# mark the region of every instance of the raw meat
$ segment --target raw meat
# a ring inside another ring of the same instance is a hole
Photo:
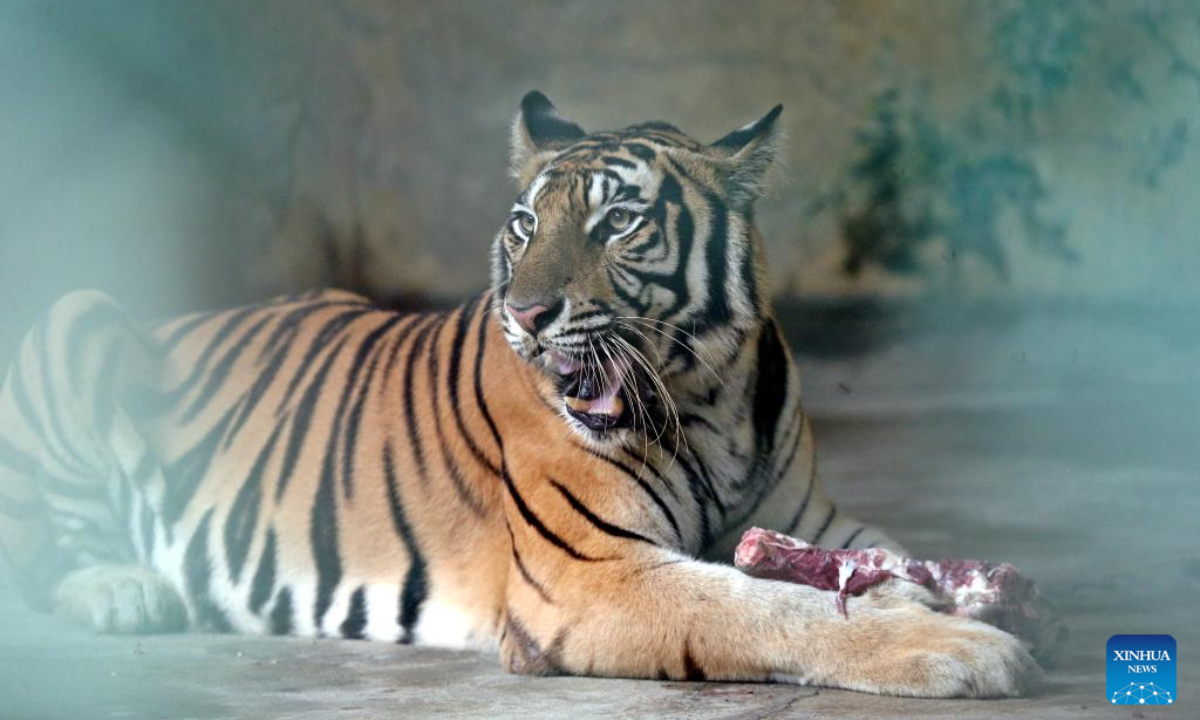
[[[838,609],[846,615],[846,597],[860,595],[873,586],[893,578],[916,583],[932,591],[941,603],[938,609],[948,613],[984,621],[1028,641],[1042,660],[1048,659],[1065,636],[1065,630],[1052,606],[1041,596],[1031,581],[1020,574],[1014,566],[973,560],[920,561],[880,548],[836,550],[824,549],[770,530],[752,528],[745,532],[735,552],[734,565],[752,576],[798,583],[836,592],[835,601]]]

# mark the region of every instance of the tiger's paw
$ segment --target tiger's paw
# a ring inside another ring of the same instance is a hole
[[[932,614],[939,619],[922,630],[923,638],[910,647],[896,651],[894,661],[902,671],[897,694],[909,694],[924,697],[969,697],[982,698],[1019,697],[1027,693],[1033,680],[1041,675],[1040,668],[1016,637],[980,622],[936,614]]]
[[[101,565],[75,570],[62,579],[53,593],[52,602],[55,613],[87,626],[99,633],[116,634],[138,634],[182,631],[187,625],[187,612],[181,596],[164,578],[150,569],[135,566]]]
[[[856,610],[860,615],[858,641],[868,653],[862,661],[852,664],[858,676],[843,686],[885,694],[919,697],[963,697],[990,698],[1023,696],[1041,674],[1041,669],[1016,637],[979,621],[943,614],[931,609],[932,596],[910,583],[891,581],[859,598],[863,602],[847,604],[851,623],[855,622]]]

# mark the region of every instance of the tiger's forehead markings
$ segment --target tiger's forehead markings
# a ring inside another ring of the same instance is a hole
[[[610,172],[619,178],[621,185],[626,187],[639,188],[645,193],[652,195],[657,192],[658,180],[655,174],[647,163],[639,161],[625,165],[618,165],[612,166]],[[649,199],[649,195],[643,195],[643,199]]]
[[[645,193],[653,194],[657,189],[658,182],[651,167],[647,162],[634,158],[622,158],[610,155],[598,155],[585,159],[577,155],[564,162],[556,161],[537,175],[517,201],[516,207],[533,212],[540,197],[551,192],[562,193],[586,209],[595,210],[614,202],[628,202],[638,205],[650,199]]]
[[[539,198],[551,182],[564,175],[571,175],[569,195],[595,209],[596,203],[590,183],[578,184],[582,178],[578,173],[605,172],[615,173],[623,185],[639,187],[642,191],[642,200],[648,200],[658,192],[659,180],[651,167],[660,154],[675,149],[700,151],[701,145],[670,124],[659,122],[647,122],[621,130],[590,135],[562,151],[531,182],[528,188],[518,199],[515,207],[532,213]]]

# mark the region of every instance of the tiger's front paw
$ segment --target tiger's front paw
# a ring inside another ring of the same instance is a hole
[[[854,655],[861,660],[846,664],[854,676],[845,687],[886,694],[919,697],[965,697],[988,698],[1022,696],[1041,673],[1040,668],[1016,637],[979,621],[947,615],[931,609],[932,596],[910,583],[892,581],[848,605],[849,623],[859,623],[852,634],[860,648]]]
[[[101,565],[76,570],[64,577],[53,593],[52,602],[55,613],[88,626],[100,633],[128,634],[183,631],[187,623],[187,612],[180,594],[163,578],[152,570],[135,566]]]
[[[920,628],[913,647],[895,651],[895,662],[902,668],[909,668],[900,678],[900,693],[927,697],[974,697],[979,698],[1016,697],[1026,694],[1033,680],[1041,675],[1040,668],[1016,637],[977,621],[934,614],[939,619]]]

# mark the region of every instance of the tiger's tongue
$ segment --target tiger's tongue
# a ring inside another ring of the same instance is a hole
[[[620,395],[623,384],[623,370],[614,364],[597,378],[590,377],[591,373],[586,373],[580,380],[574,395],[567,395],[564,399],[568,406],[577,412],[596,415],[620,416],[624,410],[624,403]]]

